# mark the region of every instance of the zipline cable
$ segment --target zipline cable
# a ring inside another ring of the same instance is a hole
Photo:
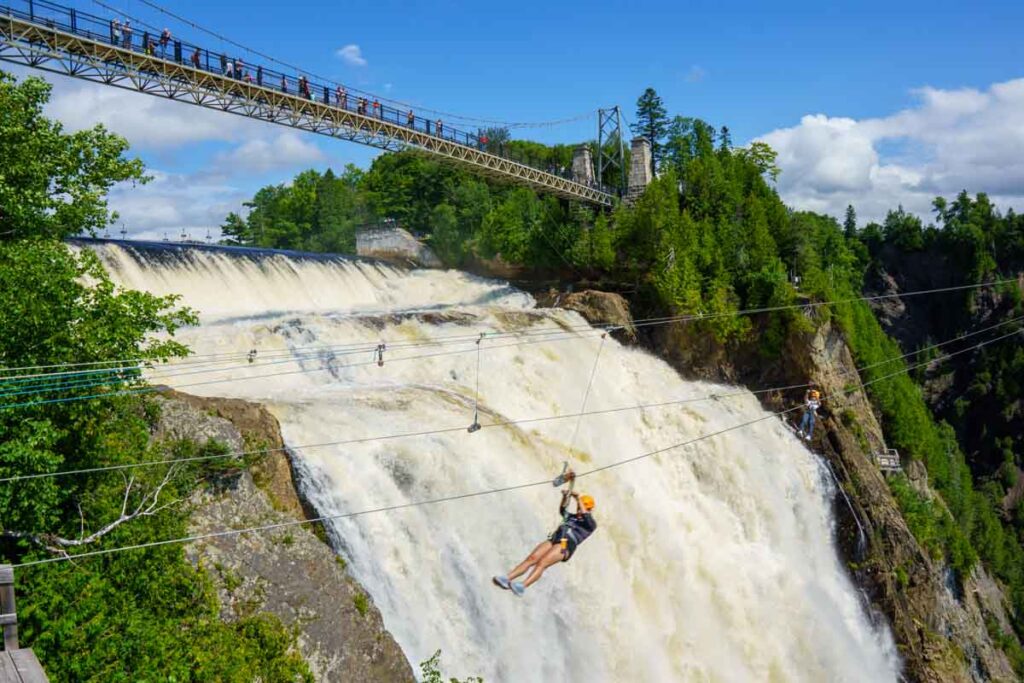
[[[237,451],[219,454],[129,463],[46,473],[37,473],[0,477],[0,483],[114,471],[156,466],[190,463],[267,454],[292,450],[304,450],[332,446],[358,444],[379,441],[437,435],[463,431],[461,426],[422,431],[400,433],[274,448]],[[582,412],[502,421],[481,425],[481,428],[505,427],[594,415],[601,415],[707,401],[774,393],[805,388],[810,384],[798,384],[695,397]],[[1015,322],[1024,321],[1024,315],[946,340],[918,350],[853,369],[843,374],[859,374],[867,370],[939,348]],[[931,363],[943,361],[944,357],[925,361]]]
[[[118,396],[143,394],[163,391],[169,388],[159,387],[143,387],[136,389],[129,389],[103,392],[79,396],[45,399],[5,404],[0,404],[0,411],[21,408],[74,402],[99,398],[108,398]],[[299,369],[234,378],[225,378],[179,384],[172,388],[175,390],[192,387],[239,381],[246,381],[322,371],[322,368]],[[494,346],[488,350],[576,339],[580,336],[574,332],[558,338],[530,340]],[[388,362],[416,360],[462,354],[472,352],[472,348],[454,351],[440,352],[395,358]],[[376,360],[337,366],[337,369],[381,364]],[[281,364],[299,361],[287,359],[270,364]],[[167,377],[159,377],[155,379],[167,379]],[[591,330],[596,333],[600,330]]]
[[[550,486],[550,479],[534,482],[530,482],[430,499],[409,502],[351,512],[319,516],[314,518],[220,531],[89,551],[27,561],[12,566],[19,569],[162,546],[191,543],[196,541],[235,536],[351,518],[485,496],[543,486]],[[576,475],[579,478],[616,468],[709,439],[802,409],[802,404],[788,409],[760,417],[664,447],[597,467]],[[880,377],[863,384],[860,388],[910,371],[920,366],[937,362],[932,360]],[[947,355],[943,360],[1017,334],[1019,330]],[[858,390],[854,389],[838,391],[838,397]]]
[[[569,450],[570,456],[574,450],[576,439],[589,396],[594,383],[598,366],[607,335],[607,333],[601,335],[599,347],[595,355],[588,382],[584,393],[579,415],[576,420],[569,446]]]
[[[746,309],[708,314],[685,314],[636,320],[631,323],[633,329],[677,323],[708,320],[726,317],[753,315],[764,313],[866,302],[975,289],[1019,282],[1015,277],[987,282],[931,289],[818,302],[810,302],[777,306]],[[610,323],[603,325],[591,325],[559,326],[548,329],[528,330],[524,332],[504,332],[490,333],[489,337],[494,339],[559,333],[576,329],[587,330],[607,330],[622,326]],[[137,358],[79,363],[59,364],[48,366],[28,366],[8,368],[0,368],[1,372],[11,372],[26,369],[61,367],[74,367],[99,363],[155,362],[151,359]],[[429,346],[474,339],[476,335],[461,334],[440,337],[436,340],[420,342],[407,342],[409,346],[416,345]],[[431,311],[433,313],[463,310],[466,306],[458,305]],[[0,381],[29,377],[32,375],[0,376]],[[389,347],[402,348],[402,342],[387,342]],[[242,357],[246,352],[238,352],[236,356]],[[198,354],[188,358],[198,358],[204,355]],[[171,367],[185,363],[170,363]],[[295,347],[317,349],[316,345],[310,347]],[[362,344],[361,348],[367,348],[367,344]]]

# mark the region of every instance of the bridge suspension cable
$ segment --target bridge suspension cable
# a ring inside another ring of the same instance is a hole
[[[514,159],[517,151],[498,140],[490,141],[482,133],[467,131],[380,102],[380,97],[352,94],[335,82],[312,83],[302,70],[297,77],[277,70],[272,64],[246,64],[239,58],[228,58],[226,53],[158,34],[143,33],[138,45],[133,29],[49,0],[0,0],[0,59],[33,68],[186,103],[392,151],[415,148],[485,176],[513,182],[569,200],[607,207],[613,206],[617,191],[585,178],[578,180],[566,169],[554,167],[541,169]]]
[[[191,535],[123,546],[118,546],[27,561],[12,566],[18,569],[163,546],[184,544],[199,541],[268,531],[369,515],[492,495],[542,486],[550,486],[550,479],[540,481],[528,482],[501,487],[385,506],[331,515],[322,515],[313,518]],[[799,406],[772,413],[683,441],[599,466],[577,474],[577,479],[630,464],[688,446],[803,409]],[[857,387],[842,390],[825,399],[839,399],[865,387],[940,361],[936,359],[910,366],[864,383]],[[978,349],[1019,333],[1015,331],[994,339],[983,341],[969,348],[947,354],[942,361],[959,354]]]
[[[331,446],[346,445],[454,433],[464,431],[464,425],[422,431],[387,434],[317,443],[293,445],[276,448],[255,449],[180,458],[136,462],[52,472],[15,475],[0,477],[0,484],[27,480],[49,478],[179,464],[191,463],[268,454],[293,450],[306,450]],[[497,421],[478,426],[482,429],[578,418],[570,446],[570,452],[574,445],[580,419],[584,416],[603,415],[708,401],[776,393],[806,388],[809,384],[789,385],[687,398],[586,411],[586,404],[596,371],[597,356],[581,410],[581,412]],[[1019,316],[900,355],[855,368],[843,374],[859,374],[871,369],[919,355],[1007,325],[1024,321],[1024,316]],[[914,366],[940,362],[956,353],[944,357],[927,360]],[[1000,339],[1022,331],[1016,330]],[[477,389],[475,404],[480,400]]]
[[[431,108],[423,105],[387,97],[345,85],[349,92],[376,98],[383,102],[406,108],[413,107],[420,111],[468,123],[476,123],[512,129],[519,129],[552,127],[585,120],[596,116],[596,110],[547,121],[521,122],[506,121],[468,116]],[[335,85],[339,84],[336,80],[313,72],[277,58],[237,41],[178,14],[150,0],[138,0],[143,4],[173,19],[209,36],[256,56],[299,73],[305,73],[318,80]],[[101,0],[90,0],[95,4],[113,12],[116,12],[158,33],[162,30],[157,26]]]

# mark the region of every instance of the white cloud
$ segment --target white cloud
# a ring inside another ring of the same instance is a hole
[[[697,83],[702,81],[706,78],[707,74],[705,69],[698,65],[692,65],[685,76],[685,80],[690,83]]]
[[[216,155],[211,170],[228,174],[257,173],[312,164],[324,160],[325,156],[319,147],[292,131],[285,131],[270,140],[262,137],[249,140],[229,152]]]
[[[349,65],[361,67],[366,66],[368,62],[363,56],[360,47],[355,44],[349,44],[337,50],[336,54]]]
[[[129,236],[137,238],[160,239],[165,232],[170,239],[177,239],[183,229],[196,236],[211,228],[216,235],[217,229],[229,211],[236,211],[251,194],[229,184],[201,176],[169,173],[149,170],[153,180],[145,185],[124,184],[114,188],[109,197],[109,206],[120,214],[118,222],[110,228],[112,234],[118,232],[122,222]]]
[[[934,196],[953,195],[966,188],[970,193],[988,192],[1001,208],[1024,209],[1024,78],[991,85],[987,90],[968,89],[946,90],[928,87],[913,91],[918,103],[909,108],[883,117],[859,120],[818,114],[804,116],[798,126],[776,130],[760,137],[779,152],[779,192],[792,206],[841,215],[846,205],[852,202],[862,219],[880,220],[887,210],[901,204],[907,209],[927,218]]]
[[[65,79],[51,78],[54,88],[53,96],[46,108],[47,115],[60,120],[70,132],[90,128],[99,123],[128,139],[134,147],[145,149],[166,149],[189,143],[214,140],[234,140],[248,127],[241,119],[236,121],[219,112],[125,90]]]

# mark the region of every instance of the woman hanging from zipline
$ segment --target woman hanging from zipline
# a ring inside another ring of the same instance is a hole
[[[594,506],[594,500],[591,496],[574,493],[572,489],[575,479],[575,473],[571,470],[567,470],[554,481],[556,486],[569,482],[569,487],[562,492],[559,514],[562,518],[562,523],[545,541],[541,543],[518,565],[505,576],[496,576],[492,580],[496,586],[512,591],[515,595],[520,597],[524,594],[525,589],[540,579],[546,569],[559,562],[567,562],[572,556],[578,546],[596,530],[597,524],[591,513]],[[571,497],[576,501],[576,513],[569,513],[568,508]],[[514,580],[529,571],[529,576],[522,582]]]

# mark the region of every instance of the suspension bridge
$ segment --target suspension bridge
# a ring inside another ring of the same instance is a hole
[[[413,110],[391,106],[366,93],[349,93],[342,84],[313,83],[307,76],[282,72],[264,63],[248,61],[140,27],[134,28],[47,0],[1,0],[0,5],[0,60],[67,76],[222,111],[390,151],[414,148],[490,178],[523,185],[538,191],[600,207],[610,207],[625,189],[624,153],[618,107],[598,111],[597,180],[610,166],[622,181],[617,189],[597,183],[589,151],[569,169],[540,169],[510,158],[504,145],[494,144],[480,132],[467,132],[416,114]],[[611,155],[604,154],[607,143],[617,147]]]

